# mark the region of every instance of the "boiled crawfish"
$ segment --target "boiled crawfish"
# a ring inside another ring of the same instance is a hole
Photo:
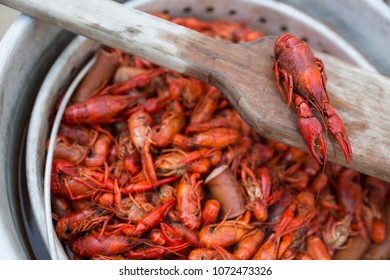
[[[219,90],[205,83],[159,67],[140,58],[111,49],[108,57],[113,57],[112,67],[118,69],[97,77],[92,70],[88,85],[67,108],[59,130],[51,175],[52,215],[57,235],[75,259],[320,259],[338,258],[335,254],[347,247],[358,234],[376,245],[386,242],[386,203],[390,190],[390,185],[339,165],[329,162],[325,171],[320,164],[327,160],[321,124],[312,114],[309,105],[315,108],[345,151],[348,161],[352,160],[352,152],[342,122],[331,107],[325,85],[326,77],[322,62],[314,57],[306,45],[294,37],[285,35],[277,41],[277,61],[274,66],[279,88],[289,106],[293,101],[298,111],[300,128],[313,156],[292,147],[258,135],[240,116]],[[240,42],[256,38],[261,35],[224,20],[214,23],[182,18],[175,21],[216,38]],[[322,155],[313,153],[317,142]],[[99,65],[98,69],[104,72],[105,66]]]
[[[336,138],[344,154],[347,163],[351,162],[352,158],[352,149],[343,123],[340,117],[336,114],[335,109],[331,106],[329,95],[326,88],[327,77],[325,71],[323,62],[319,58],[315,57],[311,50],[306,43],[289,34],[283,34],[276,40],[274,48],[275,56],[276,61],[273,66],[278,88],[284,100],[287,101],[287,107],[293,102],[299,116],[298,123],[299,130],[311,153],[316,160],[320,163],[327,163],[327,157],[325,140],[322,134],[322,126],[320,122],[313,114],[310,105],[319,113],[327,130],[330,134]],[[315,150],[317,144],[323,160],[320,159]],[[324,122],[327,117],[327,124]]]

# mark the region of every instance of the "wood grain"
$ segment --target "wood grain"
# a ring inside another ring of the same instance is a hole
[[[0,0],[1,3],[36,17],[50,22],[68,30],[141,57],[161,66],[192,76],[216,86],[223,91],[244,119],[260,134],[306,151],[308,151],[297,129],[297,117],[292,108],[287,108],[276,88],[275,79],[272,70],[274,37],[268,37],[254,42],[236,45],[220,42],[182,27],[109,0],[94,0],[92,5],[88,0]],[[388,113],[390,106],[390,78],[368,72],[321,53],[316,53],[324,62],[328,77],[328,89],[332,103],[345,124],[353,150],[353,161],[347,166],[363,173],[377,177],[390,182],[390,117]],[[346,164],[340,148],[329,140],[327,144],[329,159],[343,165]]]

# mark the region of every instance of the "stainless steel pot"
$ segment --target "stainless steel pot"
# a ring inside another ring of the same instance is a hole
[[[40,252],[41,248],[50,250],[45,221],[43,189],[43,179],[45,160],[44,142],[48,135],[47,118],[50,113],[55,96],[46,100],[46,109],[35,115],[30,115],[39,89],[49,69],[74,36],[66,31],[22,15],[9,30],[0,45],[0,151],[3,155],[0,159],[0,225],[1,247],[13,252],[8,258],[22,259],[41,258],[67,258],[60,248],[58,255],[49,255],[45,252]],[[379,62],[370,57],[380,57],[387,52],[383,49],[373,49],[374,54],[367,50],[363,56],[355,49],[359,49],[358,42],[350,41],[351,45],[342,38],[363,30],[354,30],[354,24],[350,23],[348,29],[336,20],[331,24],[333,31],[300,11],[277,1],[246,0],[244,5],[236,5],[235,1],[197,1],[195,6],[190,5],[191,1],[173,1],[169,4],[162,0],[158,1],[133,1],[147,11],[168,11],[174,15],[191,16],[199,16],[203,18],[230,17],[237,20],[248,20],[249,15],[253,15],[251,22],[254,28],[262,28],[268,33],[292,32],[307,38],[320,49],[354,62],[364,67],[382,68],[381,64],[390,64],[385,59]],[[29,121],[36,122],[36,126],[30,126],[29,149],[26,157],[28,173],[28,195],[24,197],[27,192],[27,187],[23,180],[25,172],[20,164],[23,160],[24,139],[26,127]],[[375,9],[368,11],[367,1],[354,1],[355,6],[364,6],[367,13],[372,13],[370,27],[385,22],[385,27],[389,19]],[[61,81],[57,80],[55,87],[58,89],[67,83],[66,79],[73,77],[81,64],[74,69],[65,63],[60,68],[66,78]],[[343,6],[342,2],[330,0],[323,4],[328,7]],[[385,38],[389,38],[390,27],[379,33]],[[252,5],[262,4],[269,7],[253,10]],[[90,50],[82,49],[80,63]],[[310,10],[306,4],[301,6],[294,4],[302,10]],[[67,58],[74,58],[78,55],[76,51]],[[325,29],[330,31],[327,36],[323,36]],[[346,15],[334,14],[334,18]],[[302,25],[302,19],[310,21]],[[222,8],[215,3],[223,2]],[[318,34],[313,37],[306,34]],[[50,246],[59,246],[56,242]],[[369,34],[376,30],[365,32]],[[345,50],[349,46],[351,51]],[[350,17],[357,21],[356,17]]]
[[[15,259],[30,259],[35,257],[33,251],[34,236],[40,236],[40,232],[34,232],[33,221],[35,217],[29,208],[30,203],[26,200],[30,196],[25,196],[23,201],[26,205],[21,205],[22,193],[17,189],[20,182],[19,177],[22,168],[21,163],[21,154],[22,144],[36,95],[43,80],[56,58],[74,36],[68,32],[29,17],[22,14],[14,23],[3,38],[0,45],[0,156],[0,243],[2,252],[9,252],[4,258]],[[22,187],[27,192],[25,183]],[[38,194],[32,200],[40,196]],[[22,221],[26,219],[26,224]],[[42,247],[42,243],[37,245]]]

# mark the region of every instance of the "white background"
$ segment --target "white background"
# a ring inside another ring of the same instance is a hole
[[[301,280],[342,279],[377,279],[382,278],[387,279],[389,261],[128,261],[35,261],[4,261],[0,262],[1,275],[9,275],[13,279],[33,279],[38,277],[42,280],[63,280],[75,279],[112,280],[119,279],[126,280],[130,279],[143,280],[149,280],[153,279],[164,280],[186,279],[191,280],[216,279],[227,280],[234,279],[238,280],[251,279],[280,279],[287,280],[297,279]],[[186,276],[182,275],[178,276],[162,275],[158,276],[138,275],[120,275],[119,270],[125,266],[128,268],[135,268],[152,269],[161,267],[165,269],[169,269],[175,266],[181,270],[186,269],[202,268],[205,273],[201,275]],[[212,275],[213,267],[247,267],[254,266],[271,267],[272,275]]]

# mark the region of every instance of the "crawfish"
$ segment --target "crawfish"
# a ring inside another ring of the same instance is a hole
[[[190,117],[190,124],[192,125],[202,123],[210,120],[212,116],[217,109],[218,103],[218,101],[221,95],[221,93],[218,89],[214,87],[210,87],[206,95],[201,98],[192,112],[191,116]]]
[[[105,95],[120,95],[134,89],[134,88],[138,87],[142,87],[147,85],[155,78],[160,75],[164,73],[164,71],[160,69],[151,69],[153,70],[146,71],[138,74],[134,76],[129,80],[118,84],[114,84],[107,87],[102,90],[102,91],[98,94],[102,96]]]
[[[176,232],[175,228],[170,225],[166,223],[162,222],[160,225],[161,230],[166,242],[169,246],[174,246],[182,244],[186,243],[185,242],[184,238],[177,230]]]
[[[320,59],[314,56],[311,50],[306,44],[290,34],[283,34],[276,40],[274,49],[276,61],[273,66],[277,84],[279,90],[288,107],[293,101],[299,117],[298,124],[300,132],[308,147],[310,152],[319,163],[327,163],[327,157],[325,141],[322,135],[322,126],[319,121],[313,114],[310,108],[311,104],[321,116],[324,121],[327,117],[327,124],[323,121],[332,136],[336,138],[344,154],[347,164],[352,160],[352,149],[343,123],[340,117],[336,114],[335,109],[331,106],[329,96],[326,87],[326,81],[327,79],[323,63]],[[322,157],[322,161],[314,149],[317,144]]]
[[[385,222],[385,206],[386,200],[390,190],[390,184],[379,179],[370,176],[366,176],[364,180],[364,184],[369,190],[368,195],[368,199],[367,203],[372,213],[373,217],[371,224],[368,228],[370,229],[370,235],[372,240],[376,243],[382,243],[385,238],[386,227]]]
[[[215,128],[207,131],[196,134],[194,136],[190,137],[180,134],[175,135],[172,140],[172,143],[177,146],[184,149],[190,149],[196,147],[220,148],[224,148],[236,143],[240,140],[241,136],[240,132],[236,130],[228,128]]]
[[[51,205],[52,211],[54,220],[58,220],[60,218],[67,216],[73,212],[73,210],[68,203],[67,200],[61,197],[54,195],[52,196]]]
[[[99,49],[96,61],[83,80],[76,90],[72,97],[72,102],[75,103],[85,102],[95,91],[107,85],[113,75],[120,64],[120,53],[115,50],[111,52],[101,49]]]
[[[313,192],[307,190],[301,192],[297,194],[294,200],[287,207],[281,216],[280,221],[274,228],[277,238],[289,233],[296,231],[300,228],[309,224],[314,218],[316,214],[314,210],[315,202],[315,196]]]
[[[203,209],[202,210],[202,224],[204,225],[211,224],[216,222],[220,211],[220,204],[217,200],[213,199],[209,199],[204,205]]]
[[[113,196],[114,204],[113,210],[116,216],[122,220],[126,220],[130,221],[134,223],[138,223],[142,221],[148,212],[154,211],[154,206],[144,201],[138,201],[137,197],[129,196],[122,198],[121,191],[118,185],[118,181],[115,179],[115,188]],[[130,234],[131,236],[132,230]]]
[[[256,252],[252,258],[252,260],[275,260],[277,259],[278,249],[280,241],[280,238],[276,237],[275,233],[272,233],[265,241],[261,246]]]
[[[60,238],[65,240],[69,240],[73,238],[79,234],[90,230],[97,227],[103,222],[107,221],[108,217],[104,210],[91,208],[90,209],[86,209],[82,211],[77,211],[73,212],[67,216],[61,218],[55,226],[55,230],[57,234]]]
[[[83,181],[77,181],[77,178],[79,178],[79,174],[78,169],[76,165],[70,162],[63,160],[55,159],[52,164],[51,179],[51,189],[52,193],[62,197],[66,199],[70,199],[91,198],[93,194],[97,189],[98,187],[83,183]]]
[[[250,259],[257,249],[263,240],[265,236],[265,230],[256,228],[257,229],[255,229],[248,233],[238,242],[236,247],[233,253],[233,255],[242,260],[249,259]]]
[[[277,252],[277,259],[284,259],[292,257],[291,255],[293,255],[293,252],[290,252],[292,243],[293,243],[295,234],[294,233],[290,233],[283,236],[280,241]]]
[[[133,236],[138,236],[142,235],[145,231],[159,224],[169,212],[174,207],[176,203],[176,199],[172,199],[167,202],[161,206],[155,209],[144,217],[140,222],[138,222],[133,232],[132,233]]]
[[[198,133],[206,131],[215,128],[221,127],[230,128],[238,130],[242,129],[241,128],[241,121],[239,116],[237,112],[228,109],[223,111],[224,115],[218,115],[212,118],[208,121],[206,122],[204,121],[200,123],[190,124],[185,128],[185,132],[188,133]]]
[[[155,160],[154,165],[156,169],[156,174],[161,177],[174,176],[182,176],[186,171],[192,173],[202,173],[208,172],[213,162],[212,160],[216,159],[214,163],[219,161],[214,155],[218,154],[218,149],[210,149],[202,148],[189,153],[187,153],[179,149],[175,149],[167,153],[161,155]]]
[[[390,183],[385,182],[377,178],[372,177],[367,175],[364,179],[364,187],[369,188],[368,197],[368,202],[369,206],[372,210],[373,214],[375,218],[381,219],[383,215],[383,211],[385,207],[386,199],[388,195],[390,192]]]
[[[144,73],[148,70],[132,66],[126,66],[128,65],[124,66],[120,66],[115,72],[113,79],[114,84],[120,84],[130,80],[137,75],[142,74],[140,73]]]
[[[246,42],[257,39],[263,36],[263,34],[256,31],[253,31],[249,29],[244,27],[242,23],[237,23],[226,19],[222,19],[217,21],[209,28],[216,33],[212,36],[219,38],[223,38],[224,40],[231,41],[237,43]]]
[[[177,134],[181,131],[185,124],[184,110],[183,109],[179,102],[172,102],[168,107],[164,113],[162,122],[159,126],[157,131],[153,133],[153,140],[154,144],[158,147],[163,148],[169,145],[173,136]]]
[[[165,178],[158,180],[153,184],[145,180],[139,181],[133,183],[129,183],[124,186],[122,190],[121,189],[122,194],[141,193],[148,191],[150,191],[165,184],[171,183],[172,182],[179,178],[179,176],[173,176]]]
[[[249,154],[249,150],[253,144],[253,140],[249,137],[245,136],[243,137],[242,137],[240,141],[235,144],[231,147],[228,147],[224,153],[221,160],[225,163],[230,165],[231,163],[231,168],[234,173],[236,173],[241,163],[243,158]]]
[[[144,95],[143,94],[139,94],[135,96],[129,95],[124,95],[118,96],[108,95],[92,97],[81,103],[77,103],[73,105],[68,106],[65,111],[63,118],[63,122],[70,125],[79,124],[83,124],[94,125],[111,123],[117,120],[120,114],[137,103],[137,99]]]
[[[181,222],[190,229],[197,229],[200,225],[202,220],[201,203],[202,198],[203,200],[204,194],[203,189],[201,185],[202,181],[197,181],[199,178],[199,174],[196,173],[189,175],[185,173],[182,178],[177,188],[177,195],[178,209]]]
[[[181,223],[176,222],[172,222],[171,224],[170,222],[170,226],[174,228],[176,232],[177,232],[189,243],[191,247],[195,248],[199,248],[203,246],[202,245],[200,242],[199,237],[198,230],[192,230],[185,226]]]
[[[310,256],[312,259],[321,260],[330,260],[331,258],[327,249],[326,246],[321,238],[317,236],[309,236],[306,241],[307,251]]]
[[[156,174],[159,176],[163,177],[174,176],[182,176],[186,171],[186,164],[182,162],[181,161],[189,155],[185,152],[179,149],[175,149],[175,150],[162,154],[155,159],[154,164],[156,170]]]
[[[151,141],[151,131],[152,117],[147,113],[143,111],[137,111],[130,116],[128,120],[128,129],[130,134],[130,138],[132,142],[140,154],[141,158],[142,168],[145,176],[148,182],[152,184],[156,183],[157,179],[155,171],[152,157],[150,153]]]
[[[70,142],[65,136],[61,135],[57,135],[55,142],[54,151],[54,155],[52,156],[56,159],[59,159],[66,160],[73,163],[78,164],[82,162],[85,158],[89,152],[89,148],[86,146],[81,145],[77,143],[70,143]]]
[[[91,148],[91,150],[87,157],[84,160],[85,165],[88,166],[94,166],[96,167],[101,166],[106,162],[111,150],[112,139],[109,134],[103,133],[99,133],[99,135]]]
[[[122,185],[127,182],[130,176],[135,176],[140,173],[141,169],[141,162],[140,155],[138,151],[131,142],[128,131],[125,128],[120,134],[118,139],[116,139],[115,144],[112,149],[110,154],[109,161],[113,163],[112,166],[113,169],[112,174],[119,179]]]
[[[86,126],[76,125],[72,126],[61,123],[60,127],[59,128],[58,135],[62,135],[71,140],[75,141],[79,144],[81,145],[92,146],[99,134],[97,130],[93,129],[90,128]]]
[[[305,218],[307,217],[303,217],[299,215],[297,210],[298,206],[296,202],[292,201],[288,206],[280,217],[279,222],[274,227],[275,237],[278,241],[280,237],[286,234],[296,230],[300,227],[305,223]]]
[[[330,217],[325,226],[325,227],[323,231],[323,237],[325,244],[329,247],[333,249],[340,249],[344,245],[348,238],[350,233],[350,227],[353,216],[350,213],[349,215],[345,215],[345,217],[338,221],[334,221],[334,217]]]
[[[154,244],[162,246],[166,245],[166,240],[164,235],[163,234],[161,229],[155,228],[151,230],[149,234],[149,238],[152,242]]]
[[[247,233],[254,229],[254,227],[248,224],[250,217],[251,216],[246,214],[243,220],[238,219],[236,220],[223,221],[218,224],[211,224],[207,225],[200,230],[199,234],[200,240],[203,245],[208,248],[214,248],[214,245],[218,245],[223,247],[227,247],[236,243],[242,239]]]
[[[237,257],[227,250],[221,246],[217,244],[215,246],[214,244],[214,249],[219,253],[223,260],[240,260]]]
[[[363,192],[360,180],[361,175],[357,171],[350,169],[345,169],[340,175],[338,179],[336,184],[337,198],[340,205],[341,209],[344,214],[350,214],[354,215],[359,233],[364,240],[368,240],[367,231],[365,227],[362,219],[363,203]]]
[[[194,108],[202,95],[204,84],[200,81],[190,78],[185,78],[181,77],[176,79],[175,79],[169,83],[169,95],[172,100],[181,101],[186,108]]]
[[[100,235],[95,232],[92,232],[85,235],[81,235],[74,238],[70,241],[69,245],[72,251],[77,255],[83,257],[92,257],[101,255],[106,256],[114,255],[123,253],[131,249],[140,244],[139,239],[131,237],[126,236],[122,234]]]
[[[247,207],[253,210],[253,213],[256,219],[261,222],[265,222],[268,217],[268,207],[267,202],[270,196],[271,188],[271,177],[269,173],[268,168],[264,167],[260,168],[258,173],[261,180],[261,185],[260,183],[251,169],[247,165],[243,164],[241,171],[241,178],[243,182],[244,187],[249,199],[249,203]]]

